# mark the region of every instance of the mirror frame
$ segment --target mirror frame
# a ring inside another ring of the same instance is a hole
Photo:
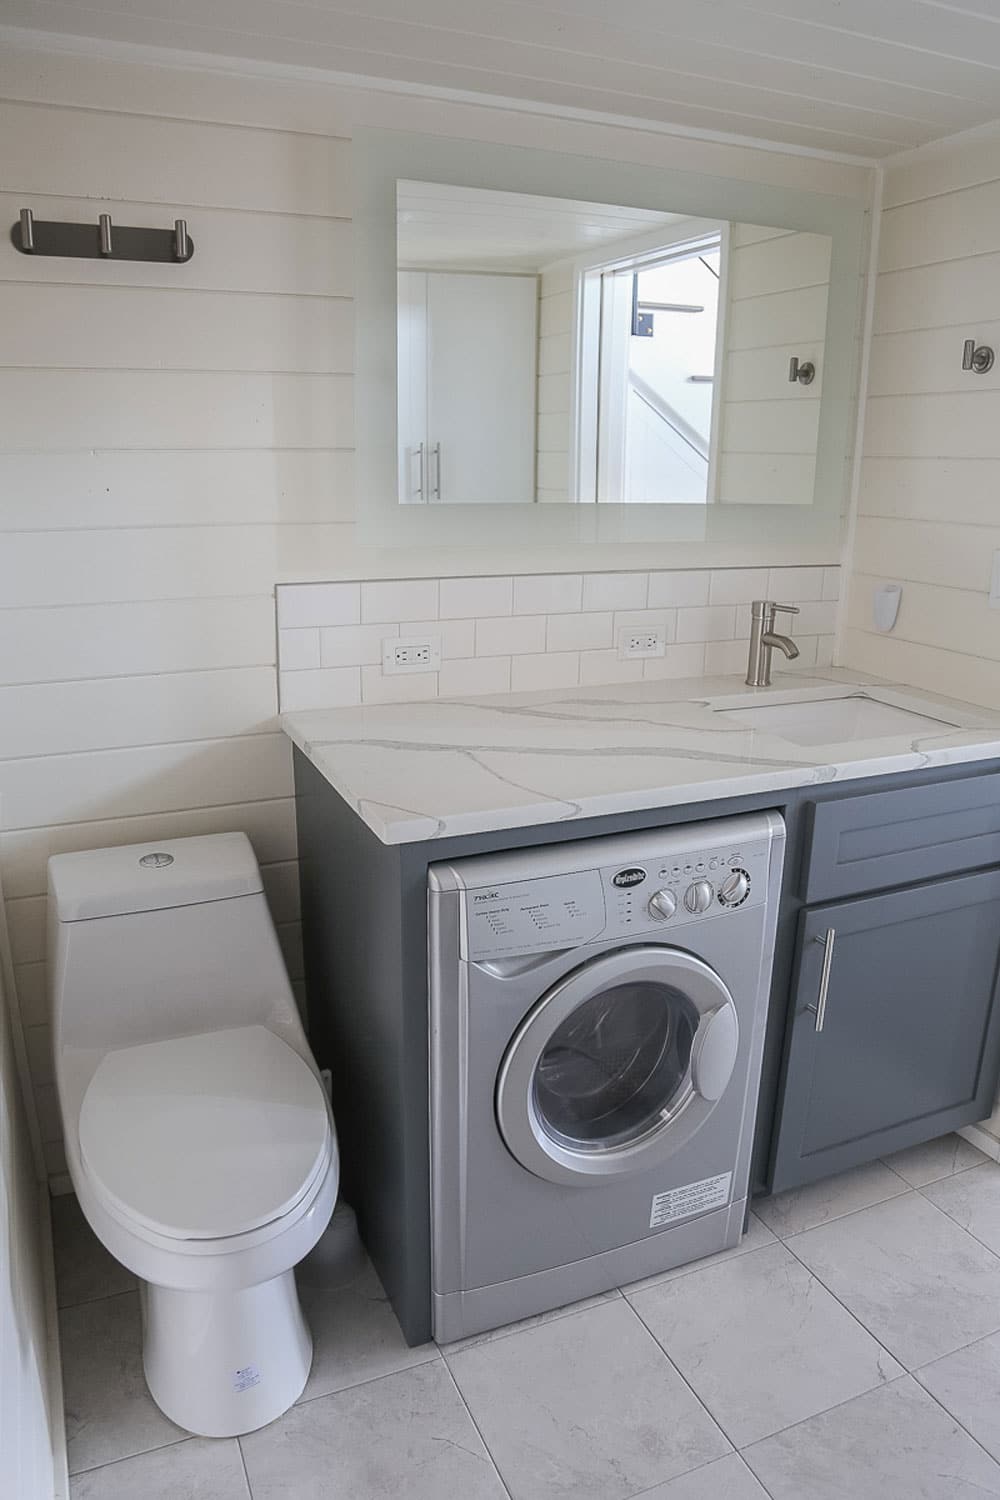
[[[580,544],[684,543],[758,546],[764,536],[784,546],[838,547],[848,498],[860,357],[868,209],[860,200],[706,174],[524,147],[366,128],[354,134],[356,500],[360,540],[381,547],[574,547]],[[397,484],[397,182],[400,178],[614,204],[819,233],[831,237],[831,264],[814,500],[812,505],[557,504],[408,506],[399,504]]]

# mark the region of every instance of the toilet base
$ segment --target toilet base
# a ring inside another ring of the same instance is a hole
[[[147,1385],[154,1400],[168,1418],[191,1433],[208,1437],[232,1437],[252,1431],[276,1419],[294,1403],[305,1386],[312,1360],[312,1341],[300,1307],[292,1270],[269,1281],[232,1292],[182,1291],[141,1282],[140,1290],[143,1318],[143,1362]]]

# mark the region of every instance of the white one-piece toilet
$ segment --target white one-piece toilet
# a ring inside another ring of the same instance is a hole
[[[292,1269],[321,1238],[335,1206],[339,1172],[336,1138],[328,1103],[304,1034],[249,842],[243,834],[225,834],[55,856],[49,862],[49,957],[56,1074],[70,1175],[88,1222],[110,1252],[141,1279],[144,1368],[149,1389],[166,1416],[195,1434],[228,1437],[258,1428],[282,1414],[302,1393],[313,1349],[299,1305]]]

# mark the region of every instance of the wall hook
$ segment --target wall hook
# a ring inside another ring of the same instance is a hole
[[[984,375],[993,367],[995,360],[994,349],[986,344],[977,346],[974,339],[967,339],[964,343],[963,349],[962,370]]]
[[[790,361],[788,379],[791,384],[797,382],[803,385],[811,384],[816,375],[815,365],[811,360],[800,363],[797,357],[793,356]]]
[[[34,253],[34,227],[33,214],[30,209],[21,209],[19,213],[19,222],[21,238],[21,247],[25,253]]]
[[[111,216],[105,212],[99,216],[100,248],[102,256],[111,256],[113,252],[112,239],[112,227]]]

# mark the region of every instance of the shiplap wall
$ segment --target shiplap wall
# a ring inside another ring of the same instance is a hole
[[[9,1001],[0,964],[0,1494],[13,1500],[52,1500],[57,1493],[65,1493],[65,1471],[59,1474],[54,1453],[60,1448],[59,1425],[61,1414],[50,1410],[52,1356],[43,1269],[52,1249],[42,1241],[46,1220],[41,1199],[44,1187],[37,1178],[30,1140],[27,1111],[16,1064]]]
[[[443,571],[440,555],[369,555],[358,545],[353,522],[350,135],[356,125],[422,130],[706,171],[866,198],[869,174],[856,167],[656,134],[347,88],[8,49],[0,55],[0,213],[9,224],[25,204],[39,217],[163,225],[185,216],[198,249],[186,267],[23,258],[0,235],[0,672],[0,845],[17,979],[51,1172],[62,1171],[45,999],[45,861],[53,851],[242,828],[253,838],[293,974],[300,968],[290,748],[276,726],[275,579],[399,576]],[[523,553],[485,554],[454,548],[446,570],[465,574],[539,565]],[[641,548],[641,566],[671,566],[671,549]],[[570,553],[545,560],[548,569],[575,566]]]
[[[810,504],[814,488],[832,243],[827,236],[769,229],[749,224],[735,224],[732,231],[728,273],[725,370],[721,413],[719,500],[725,504]],[[793,355],[816,366],[815,380],[807,386],[788,380],[789,361]]]
[[[862,473],[844,649],[847,665],[995,708],[1000,707],[1000,611],[988,607],[992,552],[1000,546],[1000,362],[984,377],[961,370],[962,346],[967,337],[1000,347],[1000,135],[995,133],[957,148],[932,154],[886,173]],[[897,625],[889,635],[875,633],[872,622],[872,590],[887,580],[904,586]]]
[[[539,503],[566,502],[569,492],[570,420],[572,397],[573,332],[573,272],[569,266],[559,264],[543,268],[539,276],[539,317],[536,493]]]

